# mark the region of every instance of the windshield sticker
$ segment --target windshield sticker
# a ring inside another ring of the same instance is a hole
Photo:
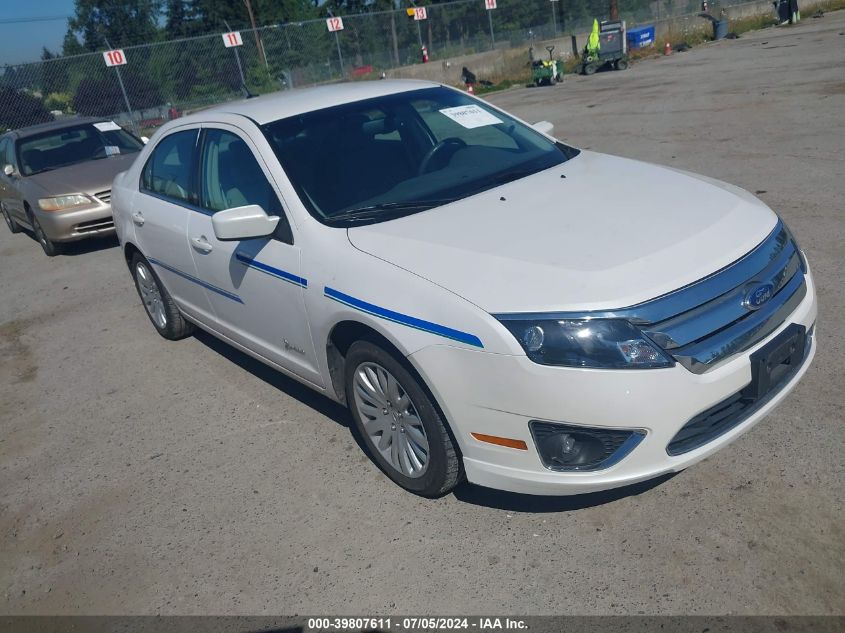
[[[95,128],[102,132],[111,131],[117,131],[121,129],[117,124],[112,121],[106,121],[93,124]]]
[[[119,155],[120,153],[120,148],[117,146],[107,146],[109,145],[105,146],[105,150],[106,156],[110,156]]]
[[[462,126],[468,129],[472,129],[485,126],[503,123],[500,119],[478,106],[474,104],[443,109],[438,112],[448,117]]]

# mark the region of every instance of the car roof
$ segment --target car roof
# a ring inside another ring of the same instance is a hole
[[[72,127],[82,124],[91,123],[107,120],[103,117],[73,117],[47,122],[13,130],[8,133],[10,137],[18,139],[40,134],[46,132]]]
[[[419,89],[438,87],[439,83],[417,80],[372,80],[335,84],[277,92],[249,99],[224,103],[191,115],[185,119],[204,120],[211,112],[236,114],[248,117],[260,125],[288,117],[342,104]]]

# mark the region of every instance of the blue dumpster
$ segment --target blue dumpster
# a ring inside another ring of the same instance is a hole
[[[627,41],[629,49],[633,49],[645,47],[653,44],[655,40],[655,25],[648,25],[627,30]]]

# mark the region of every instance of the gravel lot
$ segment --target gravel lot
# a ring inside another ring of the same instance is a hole
[[[611,494],[549,499],[502,494],[466,485],[443,499],[428,501],[403,492],[380,474],[353,442],[346,411],[205,335],[170,344],[157,336],[144,314],[115,241],[77,246],[67,255],[48,260],[32,239],[0,230],[0,591],[4,614],[399,613],[833,614],[843,612],[845,555],[843,491],[844,330],[845,68],[845,11],[782,29],[770,29],[591,78],[569,77],[560,87],[510,90],[490,99],[529,120],[552,120],[560,138],[582,147],[676,166],[736,183],[756,193],[787,220],[811,259],[820,293],[819,351],[812,369],[784,405],[746,436],[698,466],[669,479]]]

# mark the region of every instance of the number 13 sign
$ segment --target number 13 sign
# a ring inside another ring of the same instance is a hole
[[[113,50],[103,52],[103,56],[106,64],[109,67],[124,65],[127,63],[123,49],[115,49]]]
[[[331,17],[326,20],[326,23],[329,31],[332,32],[340,31],[344,29],[343,21],[341,17]]]

